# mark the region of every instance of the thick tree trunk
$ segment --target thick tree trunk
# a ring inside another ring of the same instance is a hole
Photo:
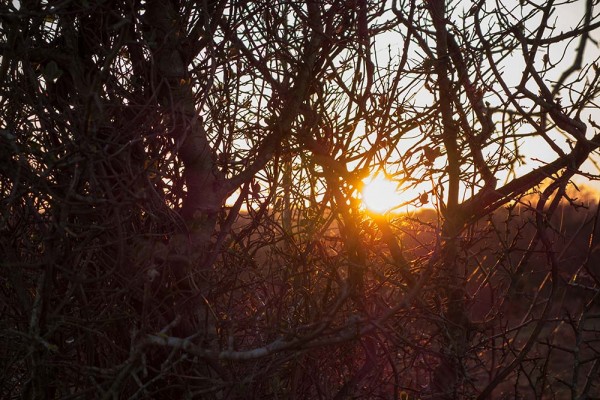
[[[150,35],[154,37],[153,56],[155,67],[154,85],[158,88],[158,97],[160,105],[165,109],[167,120],[171,125],[171,131],[178,144],[178,156],[182,161],[185,169],[184,174],[187,191],[183,200],[182,215],[188,221],[193,221],[195,238],[199,245],[206,244],[214,227],[218,213],[228,194],[224,184],[225,178],[216,166],[213,150],[210,145],[201,121],[198,116],[194,94],[188,71],[188,55],[184,53],[182,38],[185,38],[185,24],[172,2],[167,0],[154,0],[149,3],[146,21],[151,30]]]
[[[460,214],[459,193],[461,154],[459,140],[459,128],[454,119],[453,101],[454,97],[450,76],[450,63],[445,0],[431,0],[428,4],[436,34],[436,54],[435,71],[437,75],[438,91],[442,124],[442,138],[447,156],[448,196],[446,200],[446,207],[443,211],[445,221],[442,231],[442,250],[441,277],[444,286],[445,308],[445,320],[440,323],[444,337],[441,348],[440,363],[433,373],[432,391],[434,399],[447,400],[456,398],[461,385],[462,360],[467,346],[467,335],[468,319],[465,312],[464,295],[464,282],[465,278],[461,272],[458,254],[459,237],[463,222]]]
[[[446,400],[458,398],[464,369],[463,361],[468,345],[468,334],[469,320],[465,310],[465,277],[461,270],[461,266],[458,260],[459,239],[460,227],[452,220],[447,220],[443,229],[445,240],[442,251],[441,278],[444,289],[444,294],[446,305],[444,309],[445,317],[440,327],[444,335],[440,352],[440,362],[434,371],[432,385],[433,399]]]
[[[181,214],[188,226],[186,243],[179,243],[180,251],[186,259],[170,266],[177,284],[178,294],[174,311],[181,314],[181,322],[176,334],[184,337],[200,333],[210,338],[210,328],[200,322],[209,319],[204,299],[208,293],[207,264],[211,249],[211,239],[216,226],[217,216],[228,195],[223,174],[218,170],[213,156],[213,152],[196,109],[196,101],[189,76],[188,63],[189,55],[184,53],[182,40],[185,36],[185,23],[173,2],[169,0],[152,0],[148,4],[145,20],[153,43],[151,47],[154,64],[153,86],[157,89],[158,107],[163,110],[165,123],[170,124],[170,130],[177,144],[178,155],[184,166],[183,174],[187,189],[183,201]]]

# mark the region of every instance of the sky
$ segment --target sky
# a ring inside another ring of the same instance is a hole
[[[552,36],[571,31],[580,24],[585,14],[586,0],[577,0],[568,4],[561,2],[556,2],[556,10],[551,16],[549,22],[556,27],[554,31],[547,34]],[[541,139],[525,140],[519,149],[525,157],[525,163],[516,170],[517,175],[523,175],[531,170],[555,159],[557,154]],[[575,50],[579,44],[579,39],[570,42],[568,47],[553,45],[548,53],[550,63],[557,64],[557,68],[544,77],[547,82],[556,81],[561,73],[573,63]],[[509,85],[517,85],[521,79],[525,64],[522,56],[518,51],[502,62],[503,77]],[[395,36],[390,34],[378,37],[375,46],[379,58],[385,58],[389,48],[401,50],[401,44]],[[583,63],[590,62],[600,57],[600,29],[596,29],[590,36],[595,42],[589,41],[586,46]],[[590,116],[600,124],[600,112],[597,107],[593,109],[587,109],[582,112],[581,119],[586,122]],[[575,176],[574,181],[578,184],[583,184],[600,191],[600,182],[590,180],[581,176]],[[521,9],[518,0],[500,1],[506,9],[518,11]],[[558,145],[568,152],[569,148],[565,139],[560,133],[554,132],[553,137]],[[587,161],[582,169],[586,172],[599,174],[600,172],[592,161]],[[535,64],[538,68],[543,65],[542,57],[547,51],[539,51]],[[456,23],[460,22],[461,7],[458,6],[456,16],[449,18]],[[527,87],[536,94],[540,89],[531,81]],[[588,124],[587,137],[593,136],[593,127]],[[538,20],[527,26],[531,29],[537,29]],[[495,7],[496,2],[487,0],[486,6]],[[600,14],[600,7],[596,6],[594,10],[594,15]],[[471,7],[472,1],[464,2],[465,7]],[[489,97],[488,101],[494,105],[496,99]],[[600,156],[596,153],[593,160],[600,161]],[[536,4],[544,4],[548,1],[537,1]],[[510,20],[510,15],[507,11],[506,18]],[[578,77],[576,72],[570,79]],[[516,22],[517,12],[512,19]],[[500,181],[507,176],[499,176]],[[565,99],[564,103],[569,104],[569,100]]]

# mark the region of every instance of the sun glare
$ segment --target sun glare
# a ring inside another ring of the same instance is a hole
[[[382,176],[377,176],[368,181],[367,181],[361,193],[362,195],[362,201],[364,205],[369,211],[377,213],[385,213],[395,208],[404,202],[403,198],[397,188],[397,184],[389,180]]]

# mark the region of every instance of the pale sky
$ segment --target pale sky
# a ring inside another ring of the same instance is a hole
[[[549,31],[545,36],[555,35],[573,30],[581,22],[585,12],[586,0],[577,0],[569,4],[562,2],[556,2],[556,10],[550,17],[550,25],[557,26],[553,33]],[[525,164],[517,170],[518,175],[522,175],[545,162],[553,161],[557,156],[541,138],[532,140],[525,140],[519,148],[521,152],[525,157]],[[548,56],[551,63],[559,65],[556,69],[544,77],[548,85],[552,89],[551,80],[557,80],[561,73],[573,63],[575,49],[579,46],[579,38],[570,42],[568,48],[555,45],[551,46]],[[518,50],[513,56],[502,61],[501,65],[503,73],[503,77],[509,85],[515,86],[521,79],[525,63],[521,54]],[[395,49],[401,51],[402,42],[391,33],[377,37],[375,46],[378,58],[383,66],[387,58],[388,48]],[[600,57],[600,48],[590,40],[586,46],[584,64]],[[584,110],[581,115],[581,119],[586,122],[590,116],[600,125],[600,112],[598,108]],[[508,11],[515,8],[515,12],[520,12],[519,0],[499,1]],[[594,182],[578,175],[574,180],[579,184],[584,184],[600,190],[600,182]],[[558,131],[550,136],[567,152],[569,148],[564,138]],[[585,172],[600,173],[589,160],[584,166]],[[545,50],[539,50],[535,66],[542,66]],[[600,44],[600,29],[596,29],[590,36]],[[459,24],[461,11],[457,11],[456,15],[450,16],[450,20]],[[526,28],[533,30],[538,28],[538,21],[531,21]],[[537,93],[538,88],[532,80],[528,87],[532,92]],[[587,136],[590,137],[594,134],[592,125],[588,124],[588,130]],[[486,4],[490,8],[495,6],[496,2],[488,0]],[[495,98],[486,99],[493,105],[498,104]],[[594,10],[594,15],[600,14],[600,7],[596,6]],[[429,98],[426,96],[416,100],[427,102]],[[572,74],[569,80],[574,80],[577,76],[577,72]],[[565,98],[563,104],[570,105],[569,99]],[[473,2],[463,2],[469,7]],[[594,158],[600,160],[597,153]],[[505,16],[510,20],[508,12]],[[515,14],[513,20],[519,17]],[[547,2],[537,1],[542,4]]]

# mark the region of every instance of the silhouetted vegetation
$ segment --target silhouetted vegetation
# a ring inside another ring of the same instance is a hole
[[[18,0],[0,2],[0,398],[205,399],[590,399],[600,397],[600,272],[597,200],[578,193],[573,182],[600,178],[594,165],[600,144],[597,101],[600,90],[598,3],[588,0],[496,2],[428,0],[342,1]],[[360,203],[365,179],[379,174],[396,183],[414,212],[373,214]]]

